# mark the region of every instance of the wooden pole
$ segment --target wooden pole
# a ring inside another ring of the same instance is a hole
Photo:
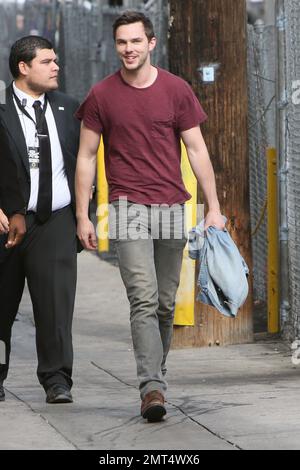
[[[169,51],[170,71],[180,76],[190,83],[209,117],[202,129],[215,171],[219,198],[223,214],[228,218],[227,227],[251,269],[251,249],[250,224],[247,125],[247,82],[246,1],[239,0],[170,0],[170,30]],[[232,344],[250,342],[253,338],[252,303],[252,289],[250,284],[250,293],[247,301],[236,319],[227,319],[212,308],[197,302],[195,310],[195,327],[175,327],[173,347],[183,347]],[[201,193],[197,202],[202,202]]]

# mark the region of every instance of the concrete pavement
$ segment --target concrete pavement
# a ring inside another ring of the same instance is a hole
[[[74,404],[50,405],[45,403],[45,395],[35,376],[36,360],[34,341],[34,329],[29,298],[25,293],[20,310],[21,314],[14,327],[13,351],[9,378],[5,384],[7,397],[6,401],[0,404],[0,449],[84,449],[131,450],[135,449],[156,450],[177,450],[300,449],[300,366],[294,366],[291,361],[291,351],[287,345],[279,341],[261,341],[253,344],[214,348],[175,350],[170,352],[168,364],[169,391],[167,398],[168,415],[164,422],[149,424],[140,417],[140,405],[129,325],[128,301],[117,268],[101,260],[95,255],[85,252],[79,255],[77,296],[74,323]]]

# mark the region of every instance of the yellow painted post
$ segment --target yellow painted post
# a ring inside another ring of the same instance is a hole
[[[180,282],[176,298],[176,303],[174,325],[187,326],[194,326],[195,293],[195,261],[189,258],[188,253],[188,247],[187,245],[184,251]],[[186,150],[184,145],[182,142],[182,163],[181,167],[184,183],[187,190],[193,197],[186,204],[186,216],[187,230],[190,230],[197,222],[197,181],[190,166]]]
[[[279,257],[278,222],[277,186],[277,166],[276,149],[272,148],[268,148],[267,151],[267,193],[268,233],[268,333],[278,333],[280,328],[279,313],[279,284],[278,280],[279,268]]]
[[[98,205],[97,210],[97,219],[98,251],[101,253],[109,251],[108,224],[108,186],[106,178],[105,170],[104,151],[104,147],[102,138],[99,146],[97,158],[97,201]]]

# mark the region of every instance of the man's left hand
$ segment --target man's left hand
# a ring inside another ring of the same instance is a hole
[[[15,214],[9,218],[9,231],[8,238],[7,242],[5,246],[8,250],[20,244],[26,232],[26,227],[25,218],[23,215],[19,214]]]

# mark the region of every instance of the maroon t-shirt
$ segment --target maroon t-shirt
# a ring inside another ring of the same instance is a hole
[[[158,75],[156,81],[149,87],[140,89],[127,84],[123,79],[119,71],[93,86],[85,100],[81,105],[76,114],[79,119],[84,121],[86,127],[102,135],[104,139],[106,175],[109,187],[109,202],[115,200],[122,196],[126,196],[129,201],[142,204],[168,204],[183,203],[191,197],[184,187],[180,166],[181,159],[180,132],[197,126],[204,121],[207,117],[191,88],[184,80],[158,67]]]

